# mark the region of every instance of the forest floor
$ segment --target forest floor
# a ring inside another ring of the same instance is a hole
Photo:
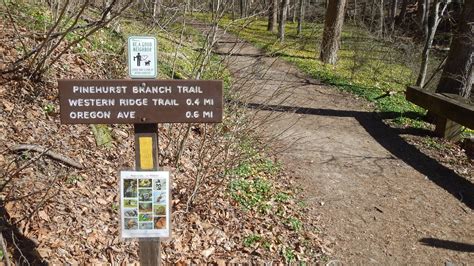
[[[473,164],[469,159],[460,164],[446,165],[439,162],[439,157],[450,156],[450,153],[434,152],[414,144],[423,140],[402,130],[391,128],[375,112],[372,104],[351,94],[323,84],[300,71],[293,65],[276,58],[265,55],[263,51],[219,29],[215,52],[223,56],[234,79],[233,90],[243,90],[243,96],[238,100],[261,119],[278,114],[270,123],[262,123],[278,152],[278,156],[292,176],[298,177],[304,197],[311,208],[311,216],[318,217],[323,226],[322,232],[334,242],[332,263],[357,264],[367,263],[384,264],[470,264],[474,262],[474,221],[473,213],[474,203]],[[211,29],[205,24],[193,23],[193,27],[205,32]],[[455,153],[460,151],[453,148]]]

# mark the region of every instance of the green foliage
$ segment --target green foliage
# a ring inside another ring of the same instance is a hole
[[[288,220],[288,224],[293,231],[299,231],[301,230],[303,226],[301,221],[299,219],[292,217],[291,216]]]
[[[295,251],[289,248],[284,248],[282,254],[283,252],[284,259],[285,257],[285,261],[286,263],[290,263],[294,261],[295,261],[296,257],[295,253],[293,252]]]
[[[33,158],[31,153],[29,151],[25,151],[21,153],[19,157],[19,159],[23,161],[27,161]]]
[[[444,144],[440,143],[438,139],[436,138],[428,137],[426,137],[422,139],[422,142],[429,147],[438,150],[442,150],[446,149],[446,146]]]
[[[118,204],[114,203],[113,202],[111,208],[114,213],[118,213],[118,211],[120,206]]]
[[[83,177],[79,175],[72,175],[67,177],[66,182],[67,184],[74,185],[78,183],[79,182],[83,181]]]
[[[244,246],[249,247],[250,247],[261,240],[262,240],[262,237],[256,234],[253,234],[246,236],[243,241]]]
[[[271,193],[272,185],[269,181],[259,178],[251,180],[240,178],[231,181],[229,185],[229,191],[232,198],[242,206],[247,209],[252,209],[256,208],[259,212],[266,212],[270,207],[269,203],[271,199],[272,194]]]
[[[111,132],[108,126],[106,125],[91,125],[91,129],[93,133],[98,147],[104,147],[108,148],[112,146],[112,144],[113,140]]]
[[[245,178],[254,176],[258,176],[264,174],[269,174],[271,175],[277,173],[281,168],[279,164],[271,160],[258,152],[254,147],[256,144],[252,140],[246,139],[242,139],[239,144],[239,149],[243,154],[244,159],[240,163],[238,166],[231,170],[226,173],[228,175],[232,175]]]
[[[49,103],[44,106],[43,105],[43,110],[45,113],[45,114],[49,115],[55,113],[56,109],[55,105],[53,103]]]
[[[289,194],[282,192],[280,192],[276,194],[275,199],[278,202],[287,202],[290,198],[291,200],[291,196]]]
[[[22,14],[20,19],[16,20],[16,23],[18,23],[22,26],[30,28],[37,31],[43,31],[53,24],[53,21],[50,10],[46,8],[46,6],[39,3],[31,2],[18,1],[10,2],[10,10],[21,10]]]

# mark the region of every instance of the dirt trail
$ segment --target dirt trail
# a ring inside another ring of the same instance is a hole
[[[277,137],[279,143],[290,147],[279,155],[286,168],[299,178],[306,201],[314,207],[312,215],[321,221],[323,233],[335,243],[332,261],[347,264],[442,264],[450,262],[457,264],[474,264],[474,185],[419,151],[405,141],[371,112],[367,103],[331,87],[319,84],[286,62],[266,56],[250,44],[240,41],[234,36],[220,31],[216,52],[222,54],[231,54],[227,58],[228,66],[236,82],[233,89],[249,89],[254,93],[246,102],[252,109],[277,111],[280,116],[264,129]],[[195,24],[202,30],[207,30],[205,25]]]

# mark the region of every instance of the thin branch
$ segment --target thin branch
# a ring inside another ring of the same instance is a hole
[[[24,255],[22,251],[18,246],[16,243],[15,239],[16,237],[13,231],[12,232],[12,242],[16,249],[20,254],[21,257],[27,265],[31,265],[27,259]],[[20,259],[20,265],[23,265],[22,261]]]
[[[42,59],[37,65],[35,69],[32,73],[32,77],[33,76],[40,71],[46,61],[55,49],[60,45],[62,41],[67,35],[74,26],[77,25],[79,19],[86,7],[89,3],[89,0],[88,0],[86,1],[85,1],[81,8],[79,12],[76,16],[74,21],[71,25],[60,38],[49,50]],[[64,10],[69,2],[69,0],[68,0],[67,1],[64,8]],[[48,38],[44,41],[44,42],[49,39]],[[60,19],[62,14],[61,12]]]
[[[5,263],[6,266],[10,266],[11,264],[10,259],[8,255],[8,251],[2,234],[0,232],[0,246],[3,252],[3,256]]]
[[[79,163],[68,157],[58,153],[50,151],[49,148],[45,148],[41,146],[37,145],[24,144],[20,144],[13,147],[9,150],[16,151],[21,151],[25,150],[30,151],[30,150],[34,151],[39,152],[48,156],[54,159],[62,162],[70,166],[74,167],[78,169],[83,169],[83,165]]]
[[[28,68],[31,68],[36,59],[40,53],[41,51],[48,42],[49,38],[52,33],[56,28],[59,24],[63,17],[69,3],[69,0],[66,0],[66,2],[62,9],[60,14],[54,25],[50,28],[46,35],[45,39],[35,53],[34,57],[33,58],[30,63]]]
[[[25,43],[24,43],[16,25],[16,22],[13,17],[10,11],[10,9],[7,5],[6,0],[3,0],[4,4],[6,7],[6,11],[9,18],[10,19],[16,34],[16,36],[19,40],[22,46],[24,52],[25,51],[26,53],[26,47]]]
[[[47,70],[50,66],[54,65],[61,56],[65,53],[73,46],[92,35],[93,34],[100,29],[101,29],[109,23],[116,18],[134,2],[131,0],[129,2],[112,17],[108,20],[99,22],[95,28],[94,28],[86,34],[77,39],[70,43],[54,58],[51,61],[46,68],[42,69],[40,73],[38,74],[42,73]]]
[[[0,191],[3,191],[6,186],[8,185],[11,180],[27,167],[37,160],[47,152],[49,151],[49,148],[48,148],[44,150],[41,153],[35,157],[31,159],[26,163],[15,171],[14,173],[10,174],[6,172],[2,177],[3,180],[5,180],[8,174],[10,176],[8,180],[6,180],[2,185],[1,183]]]

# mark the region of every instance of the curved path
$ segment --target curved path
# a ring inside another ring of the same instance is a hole
[[[262,51],[222,31],[218,31],[215,53],[223,55],[235,81],[233,90],[242,92],[241,101],[257,113],[261,119],[274,115],[262,125],[264,132],[283,148],[278,155],[290,173],[299,179],[306,201],[314,207],[312,215],[320,221],[322,232],[334,243],[331,261],[347,264],[474,264],[474,185],[422,153],[402,139],[395,130],[386,126],[379,117],[371,112],[368,103],[308,77],[292,65],[281,60],[265,56]],[[194,24],[193,26],[203,31],[209,30],[206,25]]]

